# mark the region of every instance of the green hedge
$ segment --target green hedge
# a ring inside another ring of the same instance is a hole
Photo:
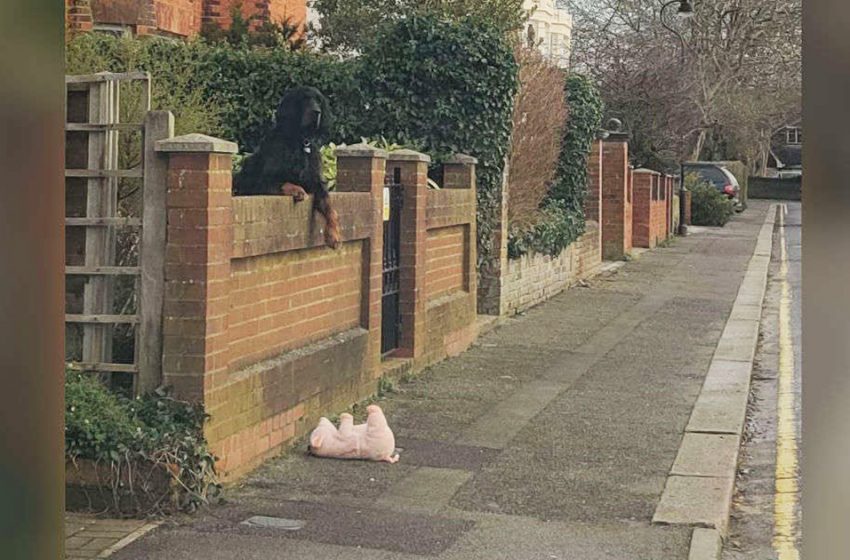
[[[451,153],[467,153],[477,158],[479,264],[492,255],[493,228],[499,216],[499,199],[503,168],[509,144],[512,104],[518,85],[517,76],[518,68],[511,49],[498,29],[484,22],[470,18],[452,22],[433,16],[412,16],[396,23],[382,26],[375,41],[364,49],[359,70],[367,103],[361,125],[364,136],[383,137],[400,144],[411,145],[431,155],[435,163]]]

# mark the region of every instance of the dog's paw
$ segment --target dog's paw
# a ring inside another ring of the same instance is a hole
[[[300,186],[290,183],[285,183],[281,190],[282,194],[293,197],[295,202],[301,201],[305,199],[307,195],[306,191]]]

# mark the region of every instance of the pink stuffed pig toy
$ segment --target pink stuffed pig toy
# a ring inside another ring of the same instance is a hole
[[[400,459],[395,452],[395,441],[393,432],[389,427],[381,408],[376,405],[368,405],[367,410],[367,420],[365,424],[354,425],[352,415],[347,413],[340,414],[340,425],[338,430],[326,417],[320,418],[319,423],[310,436],[310,450],[315,456],[343,459],[362,459],[395,463]]]

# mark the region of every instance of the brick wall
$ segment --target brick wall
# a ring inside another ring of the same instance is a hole
[[[620,260],[631,251],[631,241],[632,219],[631,210],[632,188],[631,171],[628,161],[628,140],[626,134],[612,133],[608,138],[602,141],[602,155],[601,236],[603,258],[607,260]]]
[[[466,282],[465,257],[468,252],[467,245],[467,229],[464,225],[428,230],[426,254],[426,290],[430,301],[465,289]]]
[[[475,159],[460,155],[447,161],[444,166],[442,190],[428,190],[425,223],[427,234],[426,269],[426,310],[427,322],[425,350],[421,363],[425,365],[462,352],[472,343],[477,335],[477,313],[476,202]]]
[[[502,300],[503,314],[510,315],[518,313],[545,301],[561,292],[577,281],[591,276],[597,272],[601,263],[598,225],[594,222],[588,222],[586,233],[555,257],[536,253],[531,253],[509,261],[506,274],[503,279]]]
[[[227,28],[232,23],[231,11],[234,6],[241,6],[242,15],[252,20],[252,25],[256,27],[265,21],[280,22],[287,20],[300,25],[305,23],[307,11],[306,0],[65,0],[67,27],[77,31],[90,31],[95,24],[121,25],[128,27],[138,34],[162,34],[189,37],[197,35],[205,22]]]
[[[225,28],[229,27],[232,21],[231,13],[234,7],[240,6],[242,16],[252,21],[252,25],[256,27],[265,21],[279,23],[290,19],[293,23],[302,24],[306,21],[306,0],[204,0],[205,4],[204,15],[204,22],[214,23]]]
[[[200,135],[187,135],[158,143],[158,150],[169,159],[167,214],[166,286],[164,314],[163,382],[174,387],[180,397],[203,401],[211,417],[205,431],[225,479],[236,478],[314,427],[320,415],[338,412],[373,393],[381,372],[381,317],[384,178],[387,166],[399,167],[404,197],[402,216],[401,349],[396,355],[410,359],[412,368],[420,368],[467,348],[476,335],[476,297],[474,237],[475,219],[474,164],[463,164],[451,177],[466,177],[466,187],[448,184],[441,192],[426,189],[428,156],[406,150],[388,155],[365,145],[345,148],[338,155],[338,185],[330,200],[340,215],[342,246],[336,252],[323,246],[322,219],[313,214],[310,201],[296,203],[288,196],[232,197],[231,155],[236,145]]]
[[[632,228],[634,247],[653,248],[667,237],[668,219],[668,201],[671,191],[667,177],[656,172],[646,169],[638,169],[633,174],[633,224]]]

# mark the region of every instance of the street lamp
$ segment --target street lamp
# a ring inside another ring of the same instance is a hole
[[[694,9],[691,0],[671,0],[663,5],[660,11],[660,20],[663,26],[669,31],[677,36],[680,40],[682,49],[681,58],[681,63],[684,64],[685,41],[683,36],[675,29],[667,25],[664,20],[664,10],[674,4],[678,3],[679,7],[676,15],[681,18],[691,18],[694,14]],[[687,226],[685,223],[685,179],[683,162],[680,162],[680,187],[679,191],[680,199],[680,210],[679,235],[687,235]]]

